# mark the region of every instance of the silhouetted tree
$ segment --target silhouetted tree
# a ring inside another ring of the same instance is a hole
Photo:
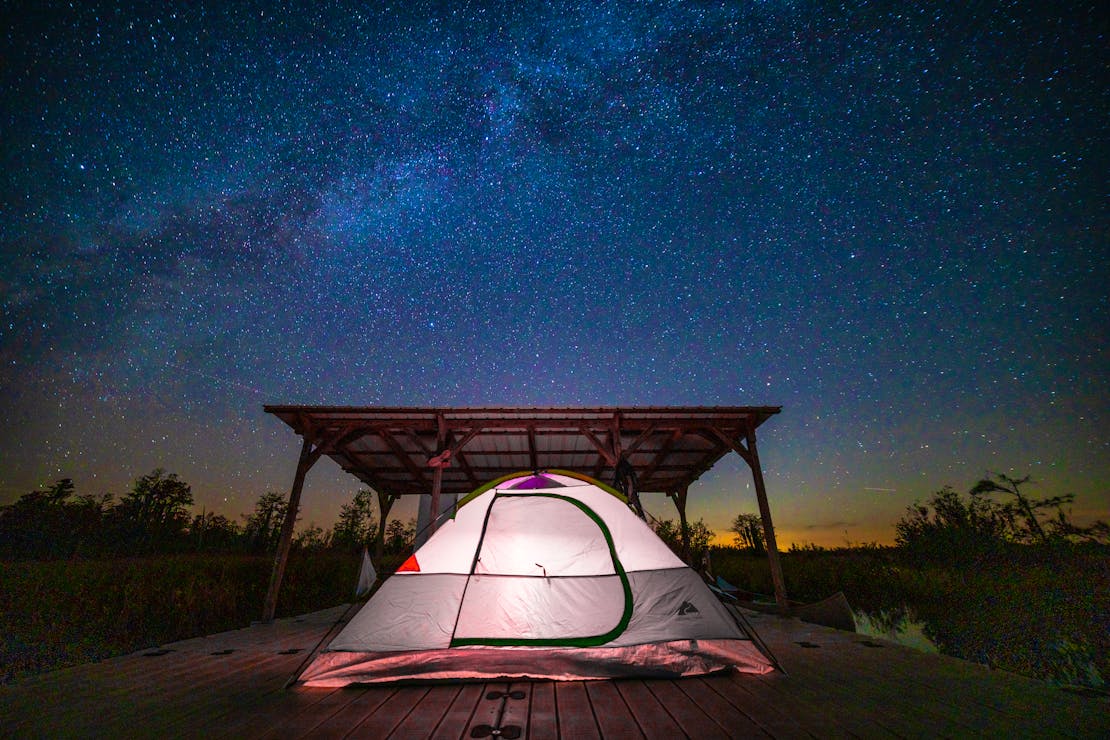
[[[250,548],[258,552],[276,551],[281,535],[281,531],[289,504],[282,493],[270,491],[261,495],[256,503],[252,513],[244,516],[244,536]]]
[[[340,509],[339,517],[333,529],[332,542],[333,546],[359,550],[369,546],[376,536],[378,527],[375,512],[374,491],[363,489],[356,492],[352,500],[343,504]]]
[[[1049,511],[1055,509],[1059,518],[1064,516],[1062,509],[1063,505],[1074,501],[1074,494],[1066,494],[1045,499],[1030,499],[1022,493],[1021,486],[1031,481],[1031,475],[1020,478],[1012,478],[1002,473],[996,473],[992,476],[981,480],[969,491],[972,497],[983,496],[990,494],[1002,494],[1012,496],[1015,500],[1003,505],[1002,510],[1005,514],[1010,526],[1010,534],[1016,541],[1029,541],[1045,543],[1049,540],[1040,521],[1040,516],[1046,516]],[[1017,516],[1024,520],[1024,527],[1016,523]]]
[[[698,522],[687,522],[686,529],[689,546],[690,563],[697,564],[703,561],[713,534],[703,520],[699,518]],[[651,525],[657,536],[664,541],[673,552],[681,558],[683,553],[682,531],[678,523],[672,520],[654,520]]]
[[[393,554],[399,553],[410,547],[415,539],[415,520],[409,520],[406,524],[398,519],[391,519],[386,529],[385,548],[386,552]]]
[[[87,495],[75,496],[75,486],[70,478],[59,480],[45,490],[32,491],[10,505],[0,507],[0,556],[8,558],[50,558],[67,557],[96,548],[96,543],[100,536],[105,512],[111,504],[111,494],[104,494],[99,498]]]
[[[243,535],[241,528],[233,521],[222,515],[211,512],[204,512],[195,516],[189,527],[189,535],[197,551],[225,552],[237,550],[242,547]]]
[[[766,550],[762,520],[758,515],[750,513],[743,513],[736,516],[729,530],[734,533],[736,546],[741,549],[745,549],[757,554],[764,554]]]
[[[1102,520],[1095,521],[1092,525],[1084,527],[1074,524],[1061,508],[1057,511],[1057,516],[1047,521],[1046,525],[1050,536],[1070,541],[1106,544],[1110,544],[1110,524]]]
[[[125,549],[140,552],[163,551],[176,549],[185,545],[184,533],[189,519],[188,507],[193,504],[192,488],[173,473],[167,474],[163,469],[159,468],[135,480],[131,491],[111,510],[111,519],[115,522],[116,530],[122,537],[121,543]]]
[[[907,514],[895,524],[896,542],[907,554],[920,559],[939,559],[943,560],[973,558],[998,547],[1007,539],[1009,528],[1006,512],[995,501],[974,496],[965,501],[950,485],[934,493],[925,504],[917,503],[908,508]]]
[[[896,543],[913,558],[955,561],[973,559],[1013,544],[1046,544],[1054,540],[1061,542],[1089,541],[1106,542],[1110,533],[1110,526],[1100,521],[1086,528],[1073,524],[1062,507],[1075,499],[1072,493],[1037,500],[1026,496],[1020,488],[1030,481],[1030,477],[1014,478],[1001,474],[981,480],[972,487],[966,500],[948,486],[935,493],[925,504],[915,503],[895,525]],[[1008,495],[1012,500],[1000,502],[991,498],[992,493]]]
[[[313,523],[296,534],[292,543],[295,548],[306,551],[317,552],[325,549],[330,546],[332,539],[332,532],[329,530],[325,530]]]

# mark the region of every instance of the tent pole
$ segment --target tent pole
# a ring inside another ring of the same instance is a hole
[[[273,620],[278,596],[289,552],[298,511],[300,498],[306,473],[317,458],[311,454],[312,446],[310,438],[306,434],[302,447],[288,503],[278,548],[263,609],[262,622],[269,622]]]
[[[746,431],[747,443],[747,448],[750,458],[748,462],[752,472],[763,527],[776,602],[779,608],[785,611],[789,606],[780,558],[762,472],[757,452],[755,431],[750,425]]]

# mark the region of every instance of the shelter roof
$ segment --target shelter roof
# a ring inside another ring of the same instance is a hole
[[[434,468],[442,468],[441,493],[462,495],[495,478],[523,470],[565,469],[612,483],[622,460],[635,471],[637,491],[670,493],[684,489],[729,452],[736,451],[746,458],[756,428],[782,407],[650,407],[530,408],[514,407],[434,408],[267,405],[265,411],[278,417],[313,446],[316,455],[328,455],[344,469],[375,490],[396,496],[430,493]]]

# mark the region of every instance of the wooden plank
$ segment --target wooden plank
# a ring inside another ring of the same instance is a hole
[[[348,730],[357,736],[379,738],[388,737],[430,691],[429,686],[405,686],[398,689],[388,701],[378,706],[361,720],[348,726]],[[313,737],[317,736],[314,731]]]
[[[300,734],[318,723],[327,714],[320,715],[328,705],[332,706],[342,699],[343,690],[336,688],[307,690],[299,687],[288,689],[277,689],[266,695],[265,700],[253,703],[247,711],[235,712],[210,733],[213,740],[220,738],[238,738],[248,735],[257,738],[294,736]],[[305,722],[315,714],[316,718],[307,728]]]
[[[283,619],[273,623],[180,641],[166,646],[171,652],[157,657],[147,657],[157,648],[149,648],[121,657],[40,675],[18,685],[36,688],[23,694],[28,712],[19,712],[16,716],[25,716],[44,705],[57,706],[62,713],[85,702],[126,706],[143,698],[167,693],[175,686],[188,686],[214,666],[238,664],[243,661],[258,660],[261,653],[273,653],[284,647],[305,647],[313,643],[325,624],[331,624],[341,607],[293,619]],[[102,722],[117,712],[112,705],[103,710],[85,716],[95,716]],[[211,655],[226,649],[234,650],[230,655]]]
[[[642,680],[622,679],[613,683],[629,708],[638,726],[647,738],[663,740],[681,736],[683,732],[674,719],[648,688]]]
[[[753,736],[761,734],[772,735],[771,728],[753,718],[747,708],[726,700],[705,681],[697,677],[674,682],[705,714],[711,718],[730,736],[742,735]]]
[[[531,690],[531,698],[527,726],[527,739],[532,740],[556,740],[559,736],[558,717],[556,707],[555,682],[546,681],[544,682],[533,682]]]
[[[703,738],[724,738],[729,736],[721,727],[676,686],[675,681],[669,680],[656,679],[644,681],[645,685],[673,718],[683,734],[690,737]],[[758,729],[753,726],[753,732],[758,733]]]
[[[396,695],[400,690],[389,688],[363,688],[347,689],[340,693],[351,695],[351,700],[305,732],[295,736],[307,738],[340,738],[346,736],[363,720],[374,715],[377,710],[393,701],[397,701]]]
[[[809,687],[819,687],[829,697],[843,702],[850,700],[857,715],[865,716],[892,732],[899,733],[927,727],[941,733],[962,734],[990,727],[974,721],[974,715],[961,710],[953,710],[947,703],[962,700],[953,695],[946,699],[900,681],[891,661],[897,650],[879,654],[880,649],[866,648],[849,639],[850,633],[825,634],[822,647],[809,649],[788,645],[786,652],[795,671],[806,670]]]
[[[856,661],[847,661],[842,653],[830,649],[819,657],[814,655],[797,656],[792,661],[800,670],[804,666],[809,669],[809,682],[815,686],[821,686],[828,695],[843,702],[851,700],[857,712],[865,714],[893,732],[900,733],[928,727],[941,734],[966,734],[979,728],[967,721],[966,707],[953,711],[945,705],[946,699],[900,681],[889,663],[876,663],[868,668]],[[958,697],[950,696],[946,701],[959,701]],[[839,680],[830,680],[831,675],[838,675]]]
[[[1042,683],[1010,675],[990,675],[986,669],[941,656],[928,656],[914,653],[894,644],[881,648],[868,648],[857,639],[834,656],[833,665],[854,667],[855,683],[866,684],[863,691],[854,691],[854,699],[865,702],[877,696],[889,723],[896,723],[909,716],[935,727],[949,727],[954,734],[1027,731],[1030,717],[1034,716],[1046,726],[1081,734],[1089,731],[1089,724],[1075,722],[1062,693]],[[933,665],[919,659],[927,657],[935,658]],[[816,672],[825,666],[812,666]]]
[[[626,740],[639,740],[645,737],[632,713],[612,681],[590,681],[585,684],[591,705],[596,708],[595,715],[601,735],[606,739],[615,738]]]
[[[839,706],[829,703],[826,698],[814,694],[790,676],[780,673],[763,676],[743,676],[752,683],[752,692],[768,695],[768,700],[782,706],[807,732],[823,738],[868,737],[880,737],[892,735],[885,728],[855,716],[851,705]]]
[[[755,677],[756,683],[777,691],[778,701],[797,708],[798,713],[806,718],[804,723],[807,728],[826,726],[839,735],[897,735],[888,717],[877,711],[875,702],[869,700],[864,692],[858,692],[846,699],[843,688],[855,682],[875,684],[875,674],[866,672],[860,673],[857,667],[835,664],[842,645],[840,641],[850,639],[853,634],[810,625],[794,620],[768,616],[761,623],[760,633],[787,671]],[[812,661],[818,661],[818,670],[811,670]]]
[[[583,681],[562,681],[555,684],[556,705],[559,719],[560,736],[566,738],[601,738],[598,727]]]
[[[192,697],[200,699],[210,692],[197,691],[197,685],[205,685],[218,678],[234,682],[244,676],[256,675],[259,670],[264,670],[269,662],[282,660],[279,656],[261,656],[254,654],[228,656],[223,660],[206,656],[204,661],[197,656],[175,655],[167,665],[177,669],[149,677],[138,671],[132,671],[120,685],[106,675],[104,683],[111,687],[100,695],[64,701],[43,721],[65,728],[79,728],[94,723],[97,728],[130,728],[137,721],[151,721],[155,717],[165,722],[168,707],[179,708],[180,704]],[[168,655],[153,659],[158,661],[172,656]]]
[[[714,723],[726,736],[758,737],[766,734],[757,723],[700,682],[685,679],[671,682],[669,687],[662,683],[652,689],[673,691],[665,705],[672,711],[683,730],[693,735],[706,736],[711,735],[711,730],[706,727],[706,721]],[[686,701],[678,701],[679,695],[686,696]],[[690,721],[697,723],[692,725],[695,730],[691,732]],[[679,710],[687,714],[679,715]]]
[[[471,720],[475,712],[476,707],[484,692],[484,685],[470,683],[461,685],[460,690],[443,716],[439,725],[431,735],[433,739],[445,740],[463,737],[467,735],[467,728],[472,725]]]
[[[466,730],[467,735],[472,728],[480,725],[495,726],[497,722],[502,703],[500,699],[490,698],[491,692],[495,694],[506,690],[511,685],[506,682],[484,684],[473,713]]]
[[[777,692],[776,700],[791,708],[792,714],[809,729],[818,728],[825,734],[834,734],[840,736],[891,736],[896,734],[868,712],[866,706],[856,698],[846,702],[832,690],[835,684],[817,681],[811,676],[792,663],[788,673],[775,673],[749,678]]]
[[[112,728],[124,735],[138,723],[152,721],[162,733],[172,733],[182,728],[208,724],[232,711],[241,711],[246,702],[243,698],[266,687],[257,680],[268,675],[275,679],[272,688],[277,688],[281,676],[291,669],[294,656],[272,655],[253,661],[245,661],[236,667],[216,665],[189,681],[180,684],[161,687],[161,692],[123,705],[126,711],[106,720],[98,720],[98,728],[106,730]]]
[[[1086,721],[1078,722],[1067,695],[1039,681],[1003,671],[992,671],[986,667],[940,655],[923,653],[880,639],[850,635],[850,640],[841,637],[843,649],[837,651],[836,659],[842,666],[846,663],[868,672],[882,671],[887,685],[896,690],[903,701],[926,707],[928,712],[940,715],[947,721],[976,732],[1013,730],[1018,733],[1028,726],[1029,716],[1036,716],[1044,725],[1082,735],[1091,728]],[[883,647],[867,647],[867,643]]]
[[[429,737],[443,721],[447,712],[460,692],[460,685],[433,685],[413,709],[391,733],[389,737],[402,738],[420,738]]]
[[[755,690],[760,684],[736,673],[736,680],[731,680],[730,675],[717,675],[694,680],[700,680],[708,689],[713,691],[736,708],[742,711],[767,732],[777,738],[809,737],[810,735],[782,704],[769,700],[767,693]]]

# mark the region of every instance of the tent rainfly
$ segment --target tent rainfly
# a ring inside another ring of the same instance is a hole
[[[715,597],[697,573],[680,560],[629,507],[626,497],[600,482],[570,471],[524,472],[496,480],[462,498],[454,514],[399,568],[301,675],[299,680],[310,687],[411,680],[525,678],[566,680],[623,677],[679,677],[731,669],[759,673],[772,671],[772,662],[745,628]]]

